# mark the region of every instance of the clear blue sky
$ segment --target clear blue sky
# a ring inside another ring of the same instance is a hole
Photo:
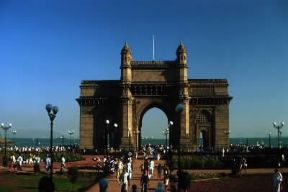
[[[0,122],[13,124],[13,129],[17,130],[17,137],[49,137],[49,120],[44,107],[48,103],[59,106],[60,110],[55,120],[55,138],[63,133],[67,136],[67,130],[72,129],[76,131],[76,138],[79,133],[79,106],[75,100],[80,94],[79,84],[81,80],[93,80],[120,79],[120,51],[126,40],[131,48],[135,60],[152,60],[152,35],[155,35],[155,60],[172,60],[176,58],[175,52],[179,42],[183,41],[188,50],[189,78],[228,78],[230,95],[234,97],[230,106],[230,125],[232,137],[266,137],[270,131],[276,137],[276,130],[272,126],[273,121],[279,122],[283,121],[287,123],[283,130],[283,136],[288,136],[288,5],[287,0],[196,0],[162,0],[134,0],[128,1],[110,0],[106,1],[102,0],[33,0],[1,0],[0,5],[0,64],[1,68],[0,85],[1,90],[0,101]],[[167,126],[167,119],[162,111],[155,109],[147,112],[144,117],[143,136],[161,137],[161,130]]]

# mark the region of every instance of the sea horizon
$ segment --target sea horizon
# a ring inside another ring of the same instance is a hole
[[[230,144],[249,145],[257,145],[270,146],[274,147],[278,146],[278,137],[271,137],[269,142],[269,137],[232,137],[234,138],[229,138],[229,140]],[[7,138],[7,140],[9,140],[13,142],[18,146],[50,146],[50,138],[44,137],[33,138],[26,137],[22,137],[24,138]],[[79,144],[79,139],[77,138],[53,138],[53,145],[64,145]],[[141,140],[141,144],[143,145],[150,144],[154,145],[155,144],[165,144],[167,139],[163,138],[142,138]],[[288,137],[281,137],[280,139],[280,143],[283,147],[287,147],[288,145]],[[200,142],[201,144],[201,138],[200,140],[199,144]],[[168,142],[169,144],[169,139]]]

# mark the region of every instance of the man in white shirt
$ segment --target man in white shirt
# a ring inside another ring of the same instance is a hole
[[[19,153],[19,155],[16,162],[17,166],[17,169],[21,171],[22,171],[23,158]]]
[[[129,174],[127,170],[127,169],[126,167],[123,171],[121,178],[121,182],[122,186],[121,189],[124,185],[126,191],[128,191],[128,178]]]
[[[61,161],[60,174],[63,174],[64,173],[65,163],[66,161],[64,155],[61,155]]]
[[[274,171],[273,175],[272,176],[272,191],[275,192],[280,192],[281,190],[281,184],[283,180],[283,177],[280,171],[276,168]]]
[[[51,168],[51,158],[48,154],[45,160],[45,167],[47,172],[49,172],[49,171]]]

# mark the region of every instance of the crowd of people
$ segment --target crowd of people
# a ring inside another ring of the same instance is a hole
[[[22,171],[23,164],[24,165],[34,167],[34,165],[40,165],[43,161],[46,171],[49,172],[51,168],[51,166],[50,147],[44,146],[19,146],[15,145],[13,146],[8,146],[6,149],[7,153],[7,157],[6,158],[9,168],[10,171]],[[60,173],[63,173],[64,171],[66,159],[64,154],[70,153],[74,153],[76,151],[75,147],[71,146],[53,146],[52,150],[54,155],[55,154],[61,154],[61,156],[59,160],[60,162]],[[4,150],[3,147],[0,147],[0,152]]]
[[[33,167],[35,167],[35,165],[38,165],[40,170],[40,166],[41,162],[43,162],[45,167],[45,170],[48,172],[46,173],[50,173],[51,169],[51,158],[50,154],[47,154],[46,158],[40,159],[42,158],[38,155],[40,154],[34,154],[30,153],[28,158],[25,161],[21,153],[16,154],[12,153],[8,160],[9,168],[9,170],[13,172],[17,171],[21,171],[23,170],[22,167],[23,165],[27,165]],[[65,159],[64,155],[61,155],[60,164],[60,174],[63,174],[64,172],[66,159]],[[39,169],[38,171],[40,171]]]
[[[121,189],[121,192],[140,191],[148,191],[151,179],[156,179],[160,182],[157,183],[155,191],[161,192],[167,191],[171,174],[168,165],[160,163],[160,159],[166,156],[170,148],[163,145],[145,145],[140,150],[133,154],[130,152],[126,154],[122,153],[123,156],[115,156],[111,155],[101,156],[96,156],[93,160],[95,161],[96,169],[101,170],[106,173],[115,175]],[[50,174],[51,166],[50,147],[43,147],[35,146],[27,147],[9,146],[7,149],[9,155],[9,169],[12,171],[22,171],[22,166],[25,164],[33,166],[42,162],[44,163],[46,172]],[[233,145],[228,149],[223,148],[222,153],[223,158],[227,153],[232,152],[245,150],[247,152],[255,150],[262,150],[261,146],[248,146]],[[136,182],[131,182],[135,169],[132,156],[137,159],[143,162],[140,167],[136,168],[141,170],[141,176],[139,177],[140,185],[138,186],[134,184]],[[272,177],[273,191],[279,191],[283,177],[279,170],[275,169]],[[242,169],[246,170],[248,166],[247,158],[245,156],[234,158],[233,165],[237,169],[241,170]],[[73,150],[72,146],[53,146],[53,153],[62,153]],[[66,160],[64,155],[61,155],[60,162],[60,173],[63,174],[64,172]],[[99,187],[104,189],[101,191],[106,191],[108,184],[107,180],[101,180],[99,183]],[[282,154],[281,159],[285,160],[284,154]],[[46,158],[43,158],[43,154],[45,154]],[[39,155],[42,154],[42,157]]]
[[[121,189],[121,192],[136,191],[139,187],[143,192],[147,192],[149,188],[149,183],[152,178],[156,178],[163,181],[157,184],[156,191],[161,192],[168,191],[169,180],[170,176],[170,172],[168,166],[165,164],[158,163],[156,166],[154,162],[158,160],[145,155],[143,158],[143,162],[139,168],[141,171],[140,186],[134,185],[136,184],[131,185],[131,181],[135,168],[133,162],[133,158],[129,156],[124,156],[117,158],[110,156],[106,156],[102,159],[98,157],[94,159],[97,166],[101,168],[109,174],[115,174],[115,176]],[[99,180],[99,185],[100,191],[104,191],[108,187],[107,180]],[[155,174],[155,170],[157,170],[157,175]]]
[[[50,147],[48,146],[24,146],[10,145],[12,146],[7,146],[6,149],[7,152],[22,153],[46,153],[50,151]],[[55,145],[57,146],[53,146],[52,148],[54,152],[59,152],[70,151],[75,147],[69,146],[61,146]],[[0,146],[0,151],[4,151],[4,146]]]
[[[132,157],[132,153],[128,153],[120,157],[106,156],[101,159],[100,157],[96,157],[92,160],[94,160],[97,168],[102,170],[108,174],[114,174],[121,188],[121,192],[125,192],[132,191],[132,192],[141,191],[145,192],[148,191],[151,178],[152,179],[157,179],[158,181],[155,191],[160,192],[168,191],[169,180],[170,176],[170,172],[169,167],[165,164],[161,164],[160,161],[161,156],[163,156],[165,149],[158,145],[153,146],[148,144],[147,146],[143,146],[139,153],[135,153],[135,158],[139,161],[143,161],[139,167],[135,167],[134,162]],[[133,185],[131,181],[135,169],[139,169],[141,173],[139,180],[140,182],[140,186],[137,186],[134,181]],[[101,179],[99,182],[100,191],[106,191],[108,184],[106,179]]]

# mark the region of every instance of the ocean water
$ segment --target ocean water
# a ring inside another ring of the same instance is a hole
[[[13,142],[18,146],[50,146],[50,138],[12,138],[14,139],[9,139]],[[53,145],[64,145],[79,144],[79,139],[56,138],[54,138],[53,141]]]
[[[270,147],[277,147],[278,145],[278,138],[272,137],[269,139],[268,137],[266,138],[230,138],[230,144],[234,144],[234,145],[238,144],[243,145],[262,145],[267,147],[270,145],[272,146]],[[149,144],[147,143],[154,144],[165,144],[167,140],[163,139],[142,139],[142,144]],[[279,141],[280,145],[284,147],[288,147],[288,137],[281,137]],[[201,138],[199,142],[200,144],[201,142]],[[270,140],[270,144],[269,144],[269,140]]]
[[[49,146],[50,144],[50,138],[12,138],[14,139],[9,139],[16,143],[17,146]],[[269,139],[268,137],[266,138],[230,138],[230,144],[235,144],[256,145],[260,145],[269,146]],[[53,139],[53,145],[62,145],[79,144],[79,139],[75,139],[63,138],[65,139],[60,138],[57,138]],[[165,139],[156,139],[146,138],[141,140],[141,144],[143,145],[148,144],[163,144],[167,143]],[[277,147],[278,145],[278,138],[276,137],[271,137],[270,139],[270,143],[272,147]],[[281,139],[280,137],[280,142],[281,146],[286,147],[288,146],[288,137],[282,137]]]

